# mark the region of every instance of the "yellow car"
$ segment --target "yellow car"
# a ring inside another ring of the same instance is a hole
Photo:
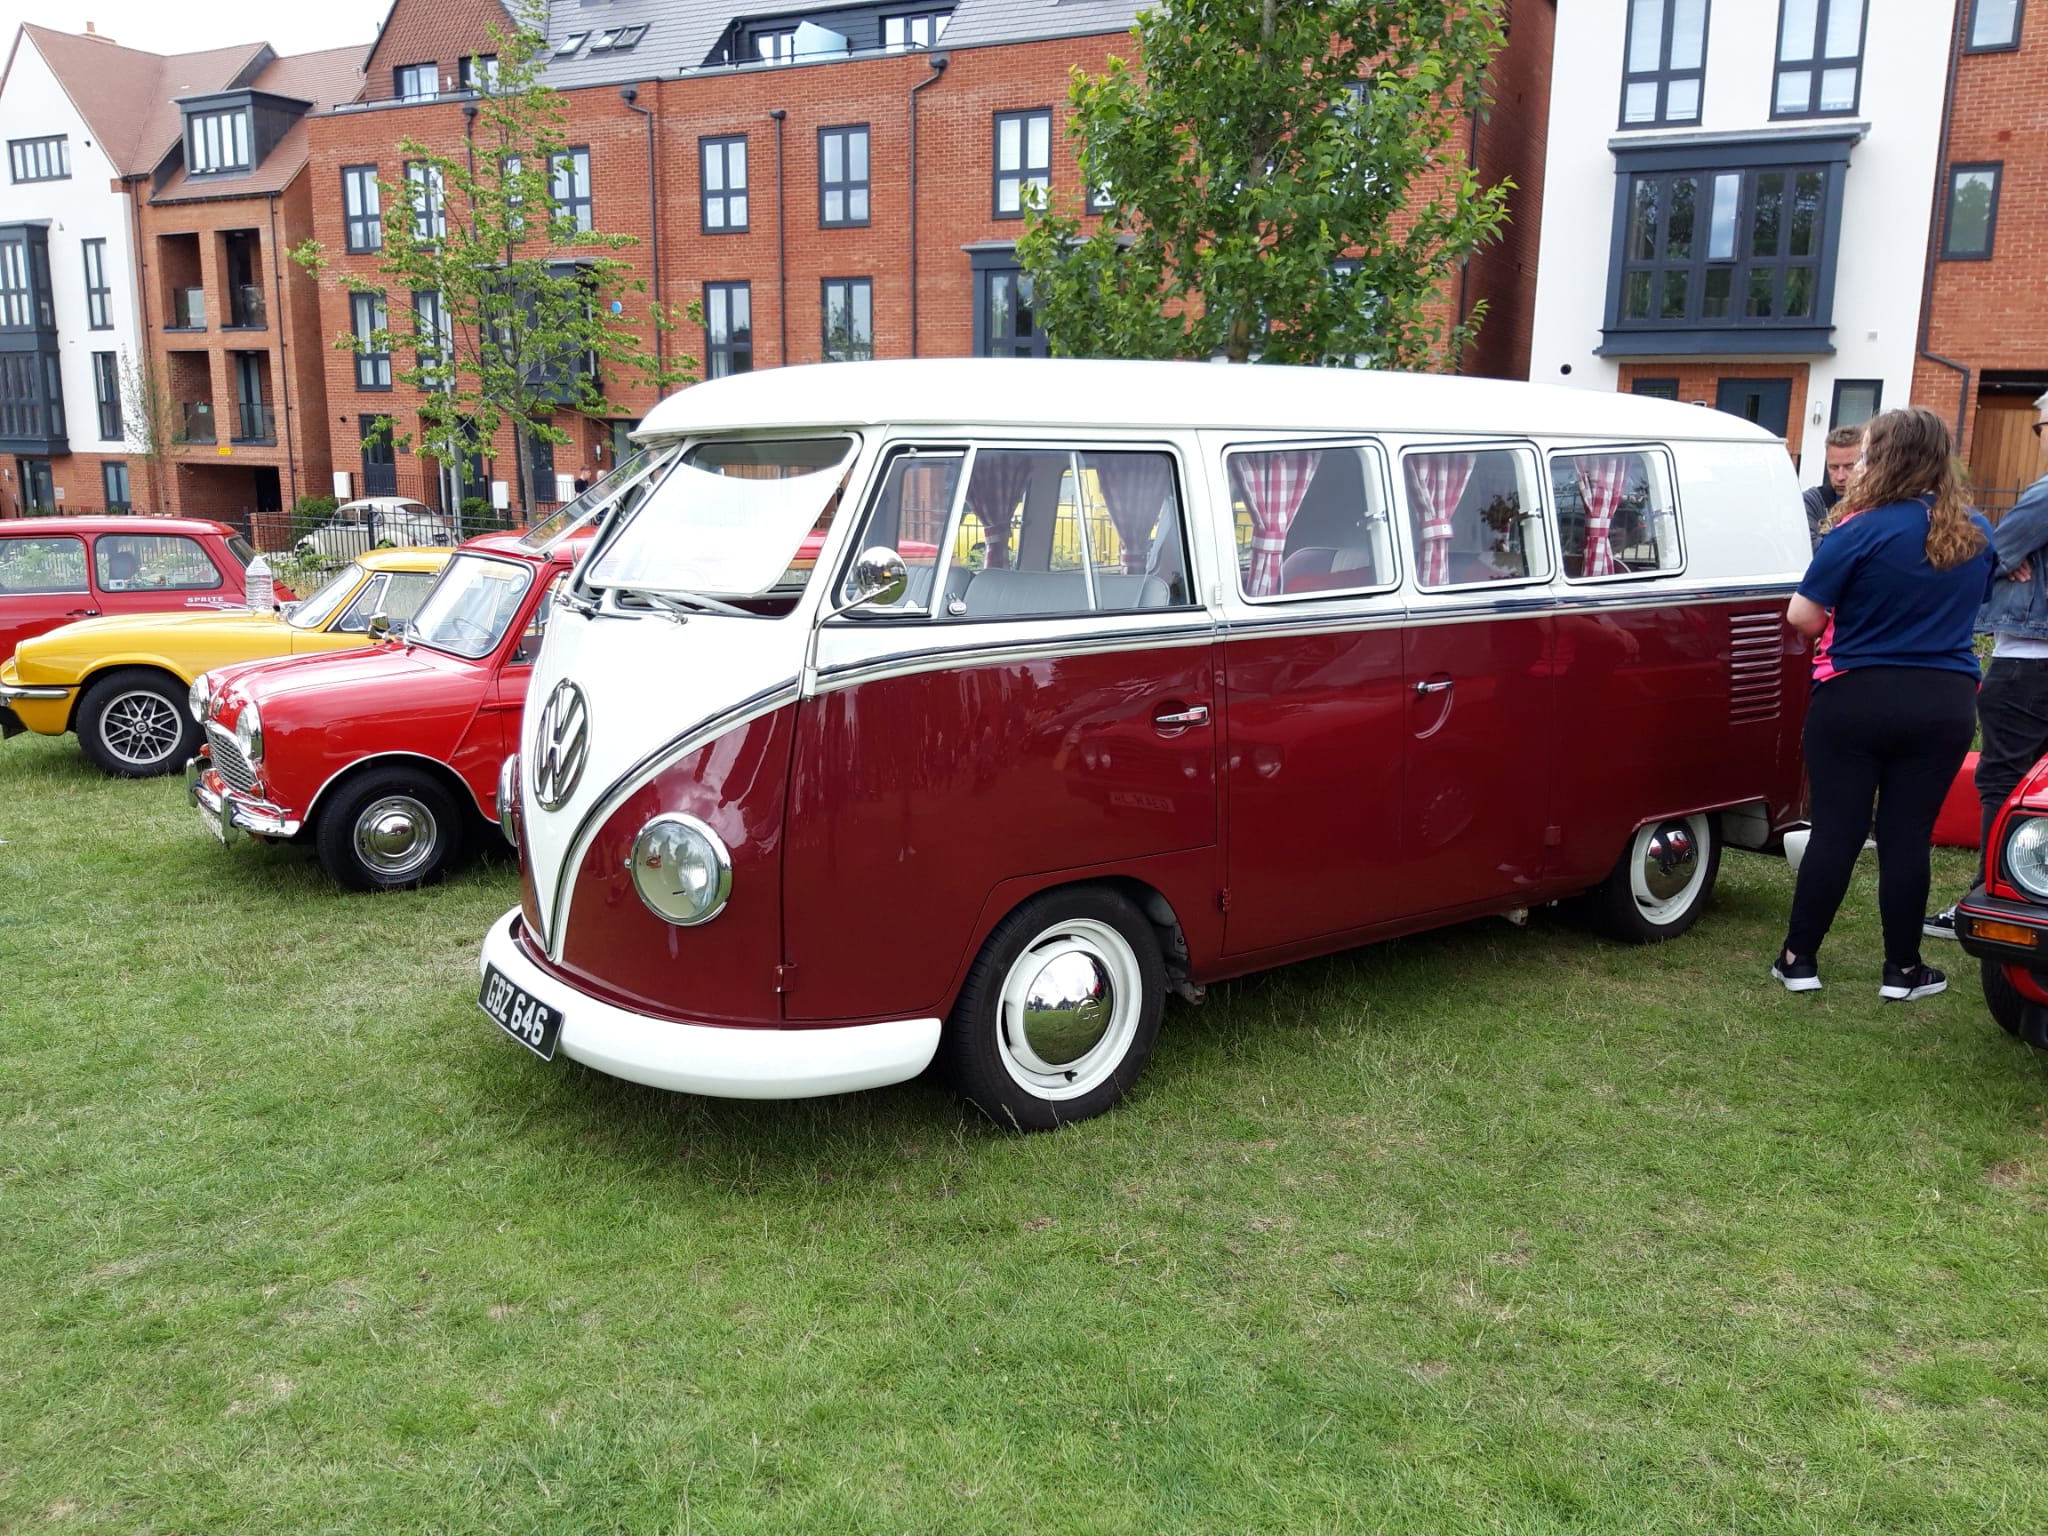
[[[75,730],[87,759],[111,776],[144,777],[177,771],[198,749],[201,733],[188,702],[193,682],[208,669],[244,661],[364,646],[372,641],[372,618],[382,616],[395,629],[411,617],[453,553],[450,549],[401,548],[370,551],[354,560],[291,611],[160,613],[105,617],[72,623],[22,642],[0,672],[0,732],[12,736],[25,728],[51,737]]]

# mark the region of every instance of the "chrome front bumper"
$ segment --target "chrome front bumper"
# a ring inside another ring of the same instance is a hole
[[[0,705],[15,699],[48,700],[59,700],[68,698],[73,690],[64,686],[25,685],[0,682]]]
[[[298,834],[303,823],[278,806],[239,794],[221,782],[218,775],[211,770],[210,759],[203,755],[188,759],[185,772],[189,801],[212,820],[218,820],[223,844],[231,844],[238,835],[245,833],[268,839],[290,839]]]

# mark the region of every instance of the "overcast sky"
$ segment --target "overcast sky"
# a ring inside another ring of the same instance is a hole
[[[0,0],[0,47],[11,47],[18,24],[24,21],[71,32],[83,32],[89,20],[99,33],[125,45],[159,53],[185,52],[261,41],[268,41],[280,55],[354,45],[367,46],[390,8],[390,0],[289,0],[283,4],[231,4],[216,0],[190,0],[184,4],[155,0]]]

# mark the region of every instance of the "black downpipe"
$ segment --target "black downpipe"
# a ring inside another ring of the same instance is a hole
[[[1972,382],[1972,367],[1929,351],[1938,252],[1942,235],[1942,221],[1950,179],[1948,164],[1951,129],[1960,62],[1963,28],[1968,25],[1967,8],[1959,8],[1951,48],[1945,91],[1924,276],[1917,355],[1961,374],[1955,428],[1955,450],[1960,455]]]
[[[291,499],[284,510],[289,513],[299,499],[297,475],[297,454],[292,436],[292,411],[290,387],[290,361],[284,356],[287,306],[276,229],[278,192],[268,196],[271,253],[273,260],[273,299],[278,317],[277,388],[283,410],[283,438]]]
[[[909,95],[909,279],[910,357],[918,357],[918,274],[917,194],[918,182],[917,131],[917,94],[938,80],[949,64],[949,55],[936,53],[929,60],[932,74],[911,88]]]
[[[778,366],[788,366],[786,260],[786,222],[784,204],[785,183],[784,174],[784,124],[787,110],[776,107],[768,112],[775,125],[776,159],[777,245],[779,348]]]
[[[651,257],[653,266],[653,298],[657,312],[662,309],[662,270],[660,250],[659,219],[656,172],[655,112],[637,105],[638,90],[636,86],[629,85],[621,88],[620,97],[630,109],[646,118]],[[655,349],[658,372],[665,372],[665,325],[658,323],[655,327]]]

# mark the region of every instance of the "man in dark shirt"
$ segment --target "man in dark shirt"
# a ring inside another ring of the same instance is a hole
[[[1804,503],[1812,544],[1817,548],[1824,522],[1845,491],[1861,452],[1863,427],[1855,426],[1834,429],[1826,438],[1824,476],[1819,484],[1805,492]]]

